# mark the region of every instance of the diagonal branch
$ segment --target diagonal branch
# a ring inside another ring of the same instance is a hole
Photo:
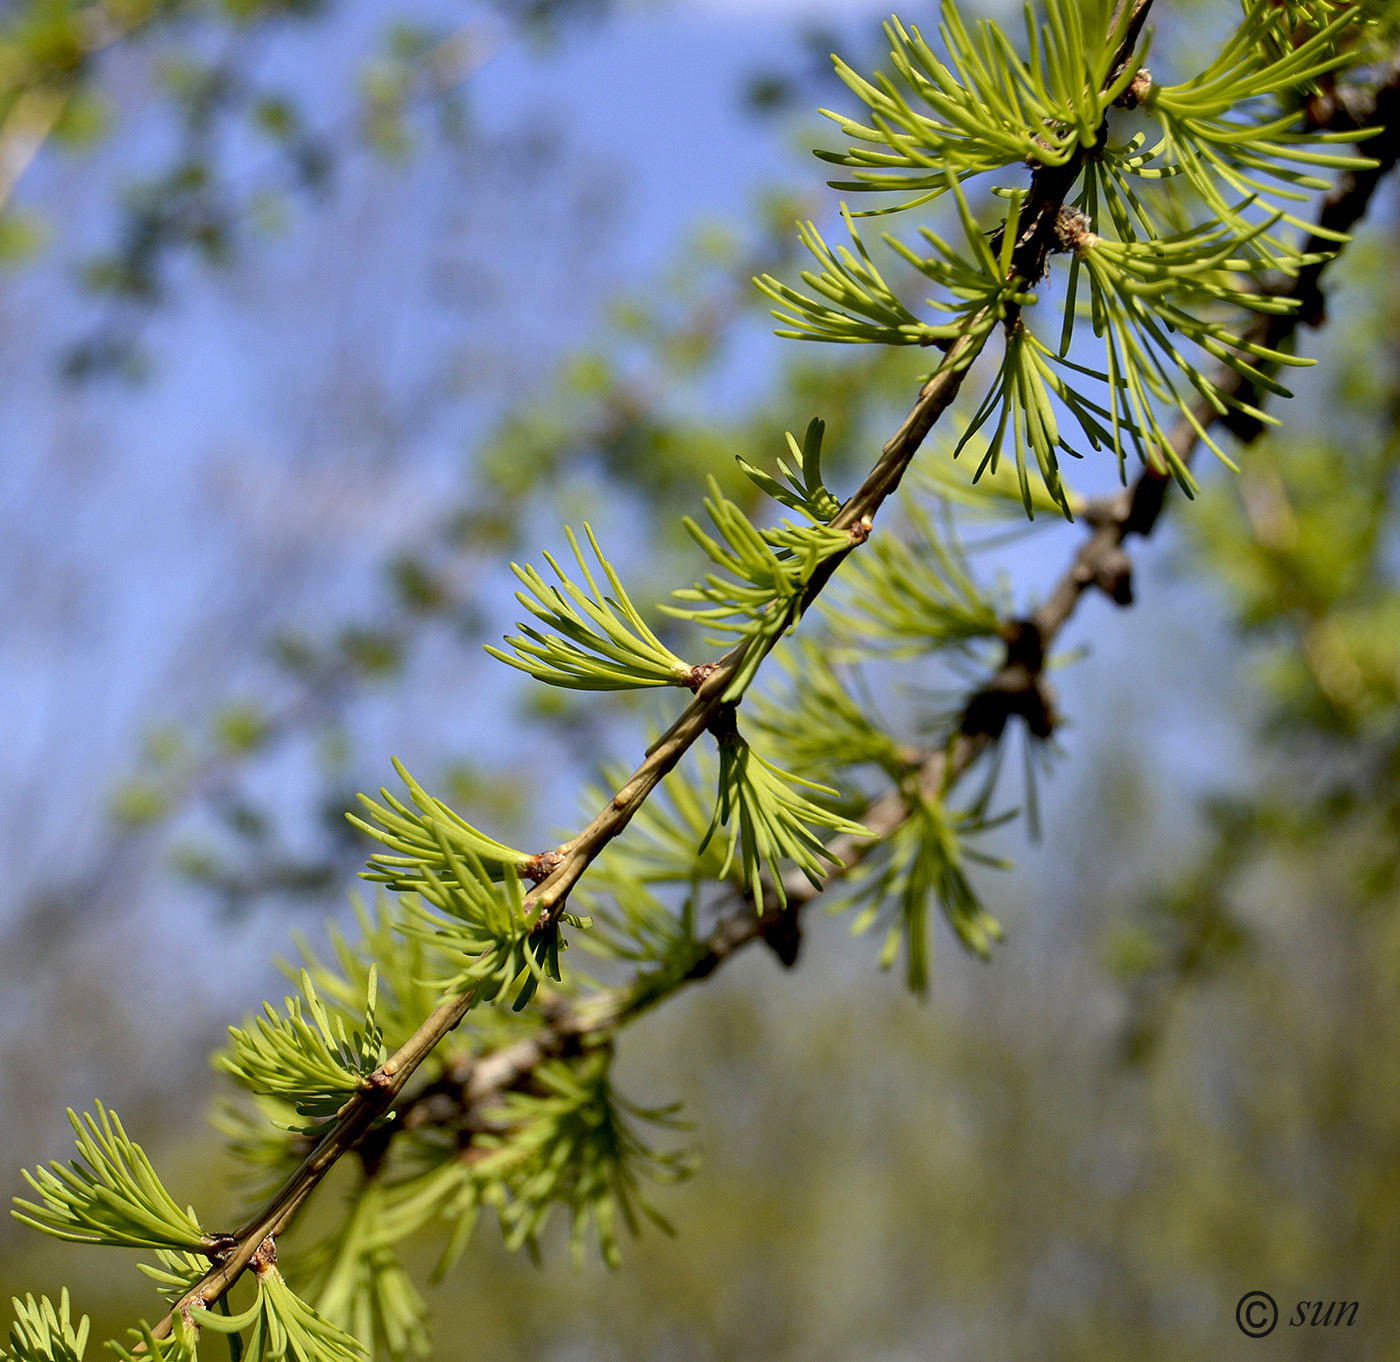
[[[1165,501],[1167,478],[1147,469],[1129,490],[1092,507],[1087,518],[1093,533],[1033,618],[1007,627],[1007,662],[970,701],[961,724],[944,748],[929,755],[918,770],[917,783],[928,793],[942,795],[999,736],[1010,716],[1027,716],[1025,695],[1039,689],[1041,661],[1085,591],[1096,585],[1125,605],[1131,598],[1121,547],[1129,534],[1150,535]],[[461,1086],[465,1104],[486,1106],[585,1035],[611,1030],[693,981],[705,978],[741,948],[788,922],[822,892],[796,874],[787,882],[788,908],[760,914],[739,894],[684,968],[647,972],[631,984],[562,1009],[535,1035],[477,1059]],[[390,1112],[417,1067],[464,1018],[474,1000],[467,994],[442,1003],[410,1039],[345,1106],[328,1132],[265,1207],[237,1232],[233,1246],[155,1329],[156,1338],[168,1336],[175,1316],[220,1300],[251,1260],[264,1239],[281,1234],[330,1167],[358,1144],[376,1120]],[[728,684],[753,648],[774,646],[746,641],[720,660],[686,709],[589,826],[560,848],[560,864],[525,900],[541,924],[553,919],[590,863],[627,824],[661,780],[709,727]],[[955,397],[988,332],[975,340],[977,317],[948,352],[864,482],[830,524],[851,533],[851,549],[864,540],[876,513],[895,490],[923,440]],[[1322,206],[1321,225],[1344,231],[1363,216],[1380,178],[1393,167],[1400,148],[1400,72],[1398,65],[1377,95],[1373,121],[1385,129],[1367,148],[1380,166],[1342,178]],[[1038,279],[1052,246],[1055,217],[1078,176],[1087,153],[1082,148],[1066,165],[1035,170],[1013,259],[1014,275]],[[876,799],[863,814],[875,840],[840,837],[828,844],[831,854],[852,866],[908,815],[908,805],[897,789]],[[1255,329],[1270,347],[1288,339],[1299,323],[1321,324],[1320,263],[1279,291],[1302,301],[1301,315],[1270,317]],[[1183,462],[1191,456],[1202,429],[1221,419],[1245,439],[1255,436],[1209,407],[1178,423],[1169,438]],[[1129,61],[1151,0],[1135,0],[1118,67]],[[793,617],[824,587],[845,553],[825,562]],[[1214,380],[1222,393],[1246,395],[1246,383],[1231,369]]]
[[[721,660],[681,716],[653,747],[627,782],[582,832],[559,848],[563,859],[551,875],[525,898],[542,923],[558,913],[569,891],[604,847],[620,833],[662,779],[709,726],[720,707],[725,690],[755,646],[770,651],[785,630],[775,630],[763,643],[747,639]],[[950,345],[939,368],[924,385],[914,405],[855,494],[841,508],[829,527],[850,533],[851,548],[826,560],[811,580],[801,601],[788,609],[790,625],[826,585],[848,553],[867,538],[875,515],[896,488],[928,433],[956,397],[969,370],[991,333],[985,309],[970,318],[964,334]],[[1055,222],[1091,150],[1081,145],[1063,164],[1035,168],[1020,221],[1024,224],[1012,255],[1009,276],[1034,281],[1044,275],[1047,258],[1056,245]],[[1110,86],[1131,59],[1152,0],[1131,0],[1130,14],[1109,80]]]
[[[468,1013],[474,998],[469,994],[446,1000],[426,1019],[412,1038],[374,1076],[374,1082],[349,1100],[325,1135],[268,1203],[235,1233],[233,1245],[219,1256],[210,1271],[181,1297],[153,1331],[157,1339],[169,1336],[175,1317],[219,1301],[248,1266],[264,1240],[281,1234],[332,1166],[361,1140],[375,1122],[388,1113],[416,1068]],[[726,688],[756,646],[770,651],[784,630],[775,630],[764,643],[747,639],[718,662],[683,713],[653,746],[629,779],[583,831],[560,848],[560,864],[524,900],[541,925],[556,918],[575,883],[608,843],[621,833],[651,793],[709,727],[721,707]],[[865,541],[876,513],[895,490],[930,430],[951,404],[991,330],[982,312],[969,319],[966,335],[953,342],[863,483],[830,524],[851,534],[851,549]],[[1064,165],[1035,169],[1021,219],[1026,225],[1012,254],[1011,275],[1027,279],[1040,278],[1054,242],[1053,225],[1089,154],[1080,146]],[[1131,7],[1110,85],[1131,57],[1153,0],[1121,0]],[[846,555],[829,557],[810,581],[801,601],[788,609],[791,624],[824,587]]]
[[[972,697],[956,732],[945,746],[924,756],[915,780],[925,794],[941,797],[970,768],[1000,732],[993,707],[978,704],[979,697],[1001,696],[1000,724],[1010,717],[1016,694],[1038,679],[1025,662],[1028,651],[1023,631],[1032,631],[1037,652],[1042,658],[1073,615],[1081,596],[1096,587],[1123,606],[1132,603],[1122,544],[1131,536],[1150,537],[1159,522],[1171,478],[1146,468],[1130,488],[1090,505],[1085,517],[1092,530],[1036,612],[1008,644],[1008,662]],[[824,892],[796,872],[785,879],[787,908],[770,907],[760,915],[747,895],[738,890],[683,970],[657,970],[555,1013],[535,1034],[475,1059],[460,1085],[459,1100],[464,1108],[479,1110],[498,1102],[502,1094],[525,1083],[540,1064],[570,1051],[585,1037],[613,1030],[691,983],[708,977],[738,951],[760,939],[770,940]],[[1368,155],[1379,163],[1375,168],[1343,175],[1322,202],[1317,222],[1336,231],[1350,232],[1365,216],[1377,187],[1400,159],[1400,60],[1388,66],[1372,105],[1347,125],[1381,127],[1381,133],[1366,144]],[[841,865],[827,885],[846,875],[908,816],[911,807],[899,789],[892,789],[872,801],[859,816],[874,836],[871,840],[842,835],[828,843],[829,856]],[[1320,282],[1324,262],[1306,269],[1277,292],[1301,302],[1298,311],[1261,318],[1249,337],[1274,348],[1290,339],[1300,324],[1317,327],[1325,321]],[[1182,417],[1169,432],[1174,451],[1188,464],[1200,442],[1199,429],[1238,419],[1237,412],[1223,416],[1202,401],[1193,413],[1196,423]],[[1223,366],[1212,380],[1221,391],[1259,405],[1235,371]],[[1258,437],[1258,422],[1238,434],[1246,443]],[[1329,250],[1319,237],[1311,238],[1305,250]]]

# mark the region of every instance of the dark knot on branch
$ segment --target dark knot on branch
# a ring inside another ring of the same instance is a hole
[[[1030,620],[1012,620],[1003,625],[1001,633],[1006,647],[1006,659],[995,675],[968,700],[960,725],[962,735],[999,738],[1012,717],[1022,717],[1033,737],[1044,739],[1050,737],[1058,723],[1052,692],[1043,677],[1044,643],[1040,629]]]
[[[760,933],[764,942],[774,953],[785,968],[793,968],[797,962],[802,942],[801,922],[797,912],[793,907],[765,913],[761,921]]]

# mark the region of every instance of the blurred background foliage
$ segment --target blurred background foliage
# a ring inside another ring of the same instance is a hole
[[[598,760],[636,752],[645,710],[525,687],[478,652],[515,618],[507,561],[559,546],[559,522],[592,518],[628,576],[670,583],[693,573],[678,523],[711,471],[752,506],[732,455],[768,467],[783,431],[822,415],[833,484],[883,438],[911,395],[918,356],[814,353],[773,341],[751,275],[784,271],[794,217],[830,212],[794,146],[818,144],[809,109],[835,100],[824,53],[875,51],[878,13],[569,0],[371,4],[346,0],[14,0],[0,8],[0,372],[8,475],[0,500],[4,722],[0,1155],[13,1170],[65,1149],[62,1107],[103,1096],[158,1159],[177,1198],[217,1179],[202,1118],[215,1087],[205,1059],[229,1022],[281,989],[267,959],[344,905],[365,848],[341,815],[397,753],[467,815],[517,845],[545,844]],[[1392,188],[1332,279],[1331,318],[1282,431],[1249,448],[1239,478],[1216,469],[1139,557],[1137,606],[1085,603],[1058,686],[1069,722],[1038,845],[1001,835],[1017,870],[978,879],[1009,940],[985,966],[942,939],[931,1000],[920,1006],[834,921],[813,921],[797,971],[754,957],[636,1026],[620,1054],[627,1093],[644,1104],[682,1099],[704,1159],[696,1180],[658,1196],[679,1237],[650,1232],[617,1273],[573,1267],[559,1242],[539,1270],[483,1235],[432,1301],[441,1358],[1217,1358],[1249,1345],[1282,1357],[1393,1357],[1399,1335],[1400,985],[1400,598],[1394,498],[1400,404],[1400,304]],[[1249,1289],[1362,1303],[1345,1342],[1306,1328],[1244,1344],[1233,1305]],[[72,1254],[15,1226],[0,1232],[0,1288],[57,1292]],[[1081,531],[1053,525],[1018,546],[1008,565],[1019,600],[1049,586]],[[132,1276],[90,1251],[83,1301],[103,1337],[129,1324]]]

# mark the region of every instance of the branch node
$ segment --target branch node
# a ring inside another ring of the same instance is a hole
[[[1121,527],[1125,524],[1132,507],[1131,495],[1126,488],[1111,496],[1090,498],[1079,512],[1080,518],[1093,529],[1098,529],[1108,526]]]
[[[714,672],[718,670],[719,663],[708,662],[693,666],[683,682],[685,687],[697,694],[704,684]]]
[[[1093,559],[1093,582],[1112,600],[1120,606],[1129,606],[1133,601],[1131,558],[1120,545],[1108,545]]]
[[[794,907],[765,913],[761,921],[760,934],[763,941],[774,953],[785,969],[791,969],[796,965],[802,944],[802,933],[800,919]]]
[[[520,866],[522,876],[538,884],[547,879],[562,862],[565,858],[558,850],[539,853],[531,857]]]
[[[1053,231],[1056,246],[1051,249],[1056,252],[1071,252],[1082,255],[1102,240],[1092,230],[1091,220],[1083,211],[1070,205],[1062,204],[1056,214]]]
[[[969,698],[958,731],[966,737],[984,736],[994,740],[1000,737],[1011,717],[1021,716],[1033,737],[1044,739],[1050,736],[1059,723],[1052,692],[1043,679],[1044,641],[1040,628],[1031,620],[1011,620],[1002,625],[1001,636],[1007,649],[1005,662],[985,686]]]
[[[1038,675],[1044,666],[1044,641],[1039,627],[1034,621],[1027,619],[1015,619],[1004,622],[998,631],[1008,650],[1003,670],[1020,665],[1033,675]]]
[[[730,703],[719,706],[707,725],[707,729],[720,745],[737,743],[741,740],[737,724],[737,704]]]
[[[1140,68],[1126,88],[1114,102],[1116,107],[1132,110],[1148,104],[1154,83],[1150,69],[1144,66]]]
[[[221,1266],[238,1248],[238,1237],[232,1233],[222,1232],[211,1235],[202,1252],[217,1266]]]

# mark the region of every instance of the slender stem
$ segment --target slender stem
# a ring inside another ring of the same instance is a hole
[[[623,829],[668,772],[674,768],[688,749],[707,731],[722,705],[725,689],[756,646],[771,651],[784,631],[776,629],[761,643],[749,638],[722,658],[681,715],[647,753],[645,759],[584,830],[561,847],[562,859],[551,875],[526,897],[526,907],[545,920],[557,912],[590,863]],[[928,431],[954,399],[972,361],[984,343],[988,332],[973,320],[974,329],[951,346],[939,368],[924,385],[915,404],[897,432],[885,445],[880,458],[861,486],[829,523],[832,529],[853,531],[852,548],[864,539],[876,512],[896,488]],[[832,576],[849,550],[825,560],[808,584],[800,603],[787,608],[793,617],[806,608]]]

